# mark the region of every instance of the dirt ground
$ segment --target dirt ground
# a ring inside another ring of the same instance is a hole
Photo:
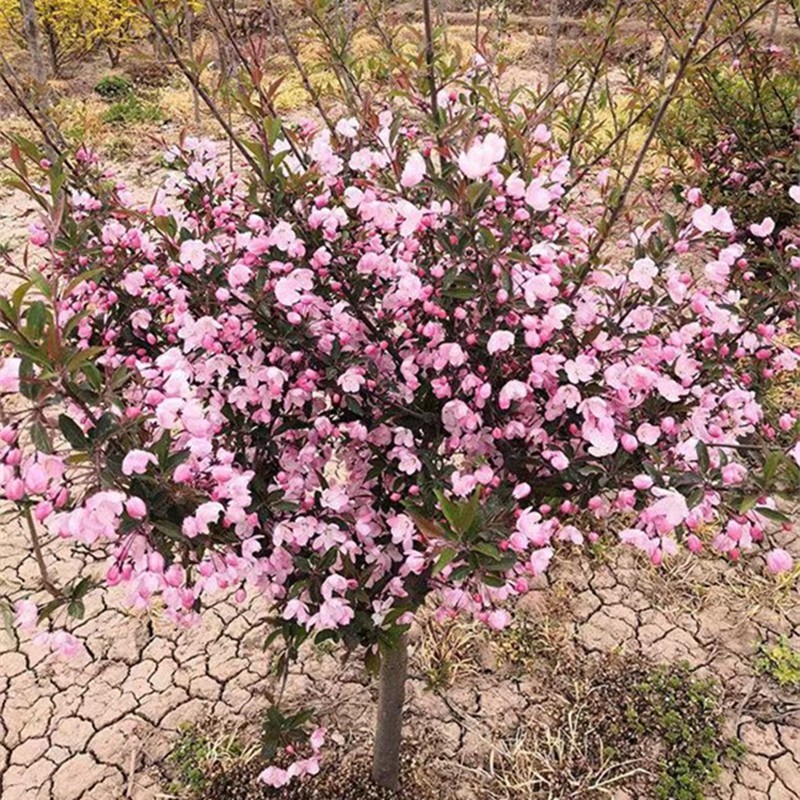
[[[167,757],[183,724],[212,717],[232,723],[265,707],[275,686],[262,645],[267,629],[261,607],[242,608],[224,599],[214,606],[201,628],[181,632],[155,616],[140,619],[123,612],[117,597],[93,598],[77,631],[92,654],[72,664],[56,661],[0,632],[0,796],[5,800],[154,800],[163,796]],[[655,571],[625,550],[607,561],[560,561],[539,588],[521,602],[524,612],[546,623],[561,646],[585,658],[591,653],[636,652],[663,663],[688,662],[696,676],[713,676],[722,684],[728,729],[748,748],[743,760],[727,767],[712,797],[730,800],[787,800],[800,797],[800,694],[781,689],[754,668],[759,643],[783,636],[800,647],[800,611],[796,587],[779,587],[754,558],[749,565],[725,566],[701,557]],[[493,742],[531,722],[549,690],[545,680],[505,675],[488,660],[479,670],[465,669],[450,686],[433,691],[424,672],[437,657],[436,643],[426,634],[416,642],[408,698],[408,731],[412,736],[437,738],[437,768],[447,770],[458,800],[477,798],[473,773],[486,763]],[[331,731],[369,732],[376,690],[355,661],[343,666],[334,655],[317,652],[292,669],[284,700],[324,708],[324,720]],[[0,547],[0,585],[15,598],[17,585],[34,581],[37,569],[21,528],[7,524]],[[69,567],[56,544],[46,554],[55,574],[68,574]],[[783,545],[800,558],[800,535],[787,533]]]

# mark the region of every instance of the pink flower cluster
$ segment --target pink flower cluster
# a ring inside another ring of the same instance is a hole
[[[316,728],[309,737],[309,745],[311,749],[311,754],[305,757],[297,758],[287,767],[269,766],[260,773],[259,777],[265,784],[274,788],[280,788],[288,784],[295,779],[318,774],[320,769],[320,754],[325,742],[325,728]],[[296,754],[293,746],[289,745],[284,749],[287,755],[292,756]]]

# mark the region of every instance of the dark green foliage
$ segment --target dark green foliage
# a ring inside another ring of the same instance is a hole
[[[665,751],[662,771],[656,789],[657,800],[702,800],[705,787],[720,775],[721,761],[726,755],[733,756],[740,752],[739,748],[725,740],[722,731],[722,720],[716,683],[711,680],[697,680],[692,677],[687,665],[657,667],[634,687],[630,708],[634,717],[634,723],[641,735],[657,735]]]
[[[333,746],[327,749],[320,774],[310,779],[295,781],[282,789],[272,789],[259,780],[259,773],[271,763],[281,763],[283,755],[274,760],[261,757],[256,731],[223,734],[193,726],[184,729],[176,746],[168,760],[173,772],[170,791],[178,797],[193,800],[437,800],[444,795],[434,788],[437,784],[433,770],[428,766],[417,742],[409,740],[400,759],[404,785],[399,794],[377,786],[371,779],[371,759],[367,748],[357,747],[347,753]]]
[[[132,93],[133,89],[133,84],[128,78],[118,75],[110,75],[102,78],[94,87],[94,91],[104,99],[111,100],[122,98]]]
[[[755,47],[744,49],[736,69],[728,63],[702,70],[693,76],[686,96],[674,104],[659,129],[659,141],[689,183],[702,187],[707,202],[728,207],[736,223],[743,226],[770,216],[775,220],[777,232],[797,223],[797,205],[788,197],[788,188],[793,182],[800,163],[798,152],[800,145],[795,117],[800,89],[800,78],[796,58],[789,55],[773,56]]]
[[[209,740],[195,727],[188,727],[183,732],[170,756],[170,760],[177,770],[176,781],[176,787],[180,787],[192,792],[202,790],[207,783],[206,768],[206,758],[209,748]]]

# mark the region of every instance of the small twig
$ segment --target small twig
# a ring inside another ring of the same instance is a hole
[[[34,556],[42,579],[42,583],[45,590],[54,597],[61,597],[61,592],[51,579],[44,559],[40,540],[30,508],[25,508],[24,515],[28,525]]]
[[[735,736],[737,731],[745,708],[753,694],[756,686],[756,679],[754,676],[750,681],[746,690],[741,700],[737,705],[735,714],[733,719],[731,728]]]
[[[134,786],[136,770],[136,766],[138,753],[138,743],[134,742],[131,752],[130,761],[129,772],[126,791],[126,798],[133,798]]]
[[[33,109],[23,95],[22,91],[11,81],[9,75],[13,76],[15,80],[19,80],[4,54],[0,53],[0,80],[7,88],[22,111],[41,133],[47,145],[55,156],[62,158],[65,166],[72,170],[73,168],[67,158],[63,156],[64,142],[57,130],[51,121],[36,104]],[[41,117],[34,112],[34,108]]]
[[[277,26],[280,34],[288,50],[290,58],[298,72],[305,89],[324,122],[331,133],[335,133],[335,127],[325,110],[319,94],[312,84],[306,70],[300,60],[297,52],[288,35],[282,19],[275,9],[271,0],[266,0],[267,6],[271,12]]]

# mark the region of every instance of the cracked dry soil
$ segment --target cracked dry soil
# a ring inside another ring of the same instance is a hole
[[[156,616],[136,617],[126,613],[114,593],[88,597],[86,616],[75,629],[92,654],[72,663],[58,662],[0,632],[0,797],[4,800],[150,800],[165,796],[167,758],[183,724],[208,718],[231,721],[254,716],[267,705],[274,683],[262,645],[267,632],[263,608],[241,607],[223,598],[210,611],[202,628],[181,631]],[[560,562],[521,605],[532,618],[554,618],[561,646],[574,655],[625,651],[664,663],[687,662],[698,677],[715,677],[723,688],[726,724],[748,749],[742,761],[728,764],[720,780],[707,796],[723,800],[789,800],[800,797],[800,695],[778,687],[755,669],[759,643],[782,636],[800,647],[800,610],[796,586],[782,590],[753,563],[733,567],[700,557],[655,571],[628,551],[617,551],[607,560]],[[548,687],[532,676],[506,674],[489,663],[440,690],[432,692],[417,662],[408,686],[407,729],[419,738],[435,737],[437,767],[452,776],[449,786],[461,800],[478,796],[466,780],[469,770],[485,761],[491,741],[511,733],[540,708]],[[376,690],[354,659],[344,665],[332,655],[317,651],[294,667],[285,690],[285,701],[323,708],[327,726],[346,733],[366,735],[371,726]],[[21,529],[10,523],[0,544],[0,588],[13,600],[37,578],[36,566]],[[55,576],[70,574],[66,558],[55,543],[47,551]],[[784,532],[782,545],[800,557],[800,535]],[[634,794],[618,792],[617,798],[634,798]]]

